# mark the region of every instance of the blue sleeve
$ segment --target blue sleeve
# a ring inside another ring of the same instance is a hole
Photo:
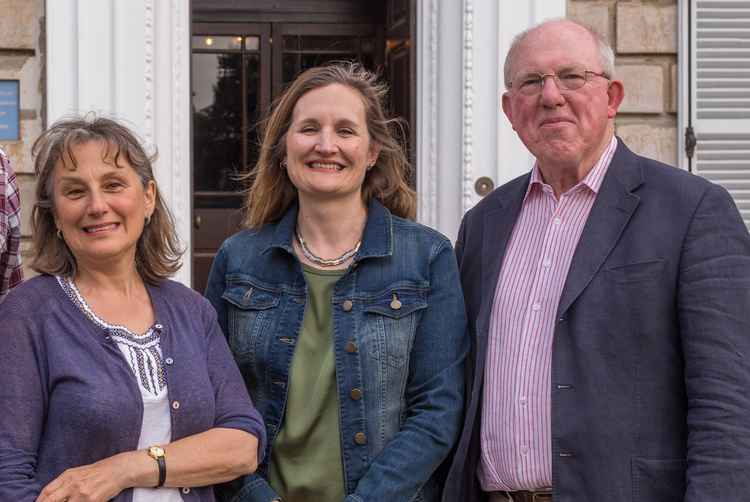
[[[276,494],[265,479],[261,476],[255,473],[243,477],[231,482],[216,486],[215,493],[219,502],[270,502],[274,500],[280,500],[280,496]],[[225,289],[226,255],[223,246],[217,254],[212,265],[205,295],[216,311],[218,323],[222,332],[227,333],[227,316],[226,305],[222,295]],[[266,441],[264,435],[264,440],[259,442],[259,452],[258,461],[261,463]],[[264,428],[262,419],[258,415],[260,426]],[[236,369],[236,363],[232,358],[231,365]],[[243,382],[243,392],[247,393]],[[237,370],[238,377],[241,374]]]
[[[421,488],[431,477],[448,455],[458,437],[462,415],[464,394],[464,363],[468,346],[465,309],[455,256],[448,241],[441,240],[434,251],[430,269],[430,290],[427,309],[418,324],[409,362],[409,376],[405,392],[407,415],[401,429],[373,461],[364,476],[359,480],[355,492],[346,498],[346,502],[412,501]]]
[[[34,502],[42,488],[37,479],[36,469],[38,448],[43,431],[46,414],[46,360],[43,347],[35,333],[39,332],[33,321],[15,313],[15,306],[34,303],[34,299],[21,297],[18,293],[8,297],[0,306],[0,338],[2,346],[0,353],[0,501]]]
[[[704,195],[693,216],[682,250],[679,279],[678,308],[680,331],[683,347],[688,412],[687,465],[685,502],[695,502],[709,500],[737,501],[746,500],[750,491],[750,337],[750,236],[729,194],[723,188],[713,185]]]
[[[262,418],[252,402],[242,377],[231,354],[225,338],[222,333],[213,310],[209,305],[205,304],[204,309],[204,319],[208,335],[207,364],[210,378],[214,389],[216,412],[214,426],[239,429],[254,435],[258,440],[258,464],[262,461],[266,440],[266,433],[264,423]]]
[[[206,289],[205,296],[212,305],[216,311],[218,323],[221,329],[224,334],[228,333],[227,320],[227,314],[225,302],[222,297],[226,285],[225,281],[226,267],[226,253],[223,245],[219,250],[213,261],[210,271]]]

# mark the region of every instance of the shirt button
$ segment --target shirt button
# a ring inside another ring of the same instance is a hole
[[[524,396],[523,396],[519,398],[519,401],[522,406],[525,406],[527,403],[527,398]]]
[[[357,388],[353,388],[350,392],[350,397],[354,400],[360,400],[362,397],[362,393],[361,389]]]
[[[171,357],[167,357],[165,360],[165,362],[167,365],[171,365],[175,362],[174,361]]]
[[[361,432],[357,432],[354,437],[354,440],[356,444],[360,445],[364,445],[367,443],[367,439],[365,433]]]
[[[172,402],[172,407],[174,410],[178,410],[180,407],[180,402],[176,400]]]
[[[542,266],[545,268],[549,268],[551,265],[551,260],[549,259],[544,259],[543,263],[542,261]]]
[[[350,354],[358,352],[357,351],[357,345],[352,341],[347,342],[347,343],[345,347],[345,351]]]
[[[532,306],[532,310],[535,311],[539,311],[541,309],[541,305],[538,303],[534,303]]]
[[[529,447],[525,445],[521,446],[521,452],[524,456],[528,455],[529,451]]]
[[[352,310],[353,306],[353,302],[350,300],[345,300],[342,304],[342,308],[345,312],[349,312]]]
[[[163,327],[162,325],[157,323],[157,324],[154,325],[154,327],[156,330],[160,330],[164,328]]]
[[[553,220],[553,224],[556,225],[560,225],[561,223],[561,219],[559,218],[554,218]]]

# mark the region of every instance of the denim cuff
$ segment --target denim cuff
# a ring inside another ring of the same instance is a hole
[[[281,498],[270,486],[266,480],[257,474],[254,474],[247,477],[247,480],[242,488],[237,493],[231,502],[271,502],[275,500],[281,500]]]

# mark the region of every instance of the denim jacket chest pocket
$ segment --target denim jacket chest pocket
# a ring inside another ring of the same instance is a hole
[[[395,289],[366,299],[363,306],[364,326],[362,341],[370,357],[377,359],[395,368],[402,368],[408,360],[416,330],[423,311],[427,308],[427,290],[403,290]]]
[[[230,305],[227,313],[228,331],[228,343],[239,365],[255,365],[256,354],[263,340],[268,337],[274,323],[274,315],[280,303],[280,294],[256,287],[249,283],[243,282],[239,283],[229,284],[222,296]]]

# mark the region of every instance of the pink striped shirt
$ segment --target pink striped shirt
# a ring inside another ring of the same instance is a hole
[[[573,255],[588,216],[617,145],[614,136],[600,159],[582,181],[556,199],[552,187],[544,183],[537,165],[533,168],[528,188],[505,254],[491,312],[481,426],[481,456],[478,475],[484,491],[509,491],[538,489],[552,486],[551,419],[551,367],[552,343],[557,309]]]

